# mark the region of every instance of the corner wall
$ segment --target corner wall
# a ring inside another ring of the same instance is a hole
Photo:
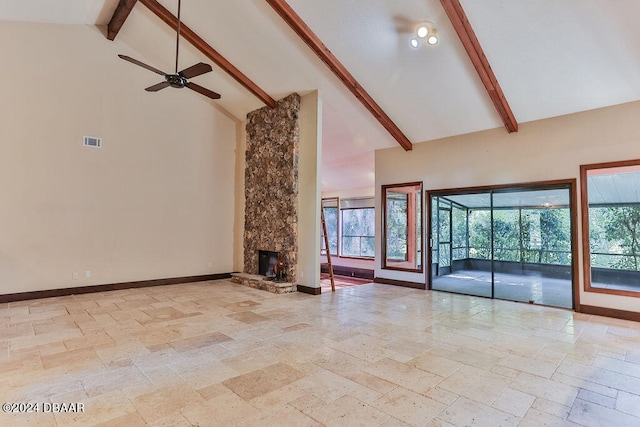
[[[320,288],[320,229],[321,195],[320,191],[322,150],[322,106],[317,91],[301,97],[300,124],[299,177],[299,185],[298,202],[299,208],[298,231],[298,284],[310,288]]]
[[[168,89],[152,94],[142,90],[155,81],[154,75],[117,58],[118,53],[127,54],[144,61],[144,57],[119,40],[111,42],[94,26],[1,22],[0,43],[4,63],[19,71],[0,81],[0,245],[0,294],[231,272],[233,267],[234,173],[236,130],[234,121],[218,110],[214,103],[193,92]],[[103,148],[82,147],[84,135],[102,137]]]
[[[509,134],[502,128],[416,144],[411,152],[396,148],[376,152],[376,216],[381,213],[381,185],[423,180],[425,190],[431,190],[576,178],[578,182],[578,206],[580,202],[579,165],[640,158],[640,101],[570,115],[521,124],[519,132]],[[638,298],[584,292],[582,267],[581,212],[578,212],[578,251],[580,304],[638,312]],[[424,283],[427,274],[397,272],[380,269],[380,250],[382,242],[377,237],[376,246],[376,277]],[[376,236],[381,236],[381,224],[377,221]]]

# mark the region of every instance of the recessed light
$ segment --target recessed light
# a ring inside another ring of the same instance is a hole
[[[438,38],[435,34],[431,34],[427,39],[427,43],[430,45],[436,45],[438,42]]]
[[[427,36],[429,33],[429,29],[426,24],[421,24],[417,27],[416,32],[416,33],[419,38],[423,38]]]
[[[417,38],[411,38],[409,43],[412,48],[418,48],[419,46],[419,42]]]

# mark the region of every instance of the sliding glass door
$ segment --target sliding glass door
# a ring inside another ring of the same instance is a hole
[[[430,192],[429,204],[431,219],[431,258],[431,289],[567,308],[573,308],[573,261],[572,187],[568,183],[543,186],[529,186],[449,192]]]

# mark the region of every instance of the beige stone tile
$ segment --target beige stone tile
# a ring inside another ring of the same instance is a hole
[[[490,369],[499,363],[500,357],[480,351],[468,349],[457,349],[457,351],[441,353],[439,355],[450,360],[456,361],[463,364],[483,369]]]
[[[229,391],[229,392],[211,399],[202,404],[190,405],[182,410],[182,414],[192,425],[211,426],[234,426],[245,420],[254,418],[260,415],[260,411],[235,394]]]
[[[195,312],[185,313],[178,310],[174,307],[168,306],[169,307],[153,308],[148,308],[142,309],[142,312],[147,315],[136,319],[141,325],[154,324],[173,321],[184,318],[197,316],[201,314],[200,312]]]
[[[231,340],[231,338],[219,332],[210,333],[201,335],[172,341],[169,344],[179,352],[183,353],[185,352],[194,350]]]
[[[34,330],[31,323],[27,322],[26,323],[22,323],[0,327],[0,340],[5,341],[21,337],[30,336],[35,336]]]
[[[197,358],[185,358],[175,363],[169,365],[172,371],[178,374],[182,380],[196,390],[224,381],[237,376],[238,372],[222,363],[214,358],[207,358],[205,355]]]
[[[523,373],[509,385],[513,389],[552,401],[565,406],[571,406],[578,392],[578,388],[557,381]]]
[[[149,393],[141,395],[132,399],[133,405],[137,411],[144,419],[148,423],[152,422],[180,411],[197,403],[205,403],[206,401],[190,387],[181,386],[179,387],[165,387]]]
[[[442,377],[416,368],[407,364],[401,363],[391,359],[386,358],[379,361],[364,368],[363,371],[376,376],[394,384],[398,385],[418,393],[422,393],[439,384],[443,379]]]
[[[324,424],[321,424],[312,418],[304,414],[292,406],[286,405],[279,406],[265,413],[260,414],[248,420],[240,422],[238,426],[245,427],[256,426],[254,427],[273,426],[295,426],[320,427]]]
[[[394,389],[398,387],[398,385],[368,373],[360,371],[357,371],[343,375],[346,378],[352,381],[370,389],[378,392],[382,394],[385,394]]]
[[[624,361],[624,355],[620,355],[620,359],[616,358],[598,356],[594,358],[592,365],[597,368],[604,369],[614,372],[635,377],[640,379],[640,365],[633,363]]]
[[[129,427],[143,427],[147,426],[147,424],[139,413],[135,412],[132,412],[127,414],[96,425],[100,427],[120,427],[124,426]]]
[[[639,417],[640,417],[640,395],[620,391],[618,394],[617,399],[615,403],[615,409],[622,412]]]
[[[550,362],[538,360],[535,359],[512,354],[501,359],[499,363],[502,365],[518,371],[525,372],[546,378],[550,378],[556,370],[560,362]]]
[[[257,397],[249,401],[250,404],[258,409],[268,411],[273,408],[285,405],[303,396],[307,393],[300,388],[292,384],[290,384]]]
[[[107,334],[103,332],[99,332],[76,338],[69,339],[64,341],[65,346],[70,350],[74,350],[91,347],[96,347],[100,346],[104,347],[111,346],[115,344],[112,338]]]
[[[464,366],[462,363],[454,361],[429,353],[425,353],[409,361],[408,364],[420,369],[443,377],[447,377],[451,375],[459,369]]]
[[[398,387],[372,403],[373,406],[387,414],[396,418],[410,425],[420,426],[432,424],[432,420],[438,416],[446,407],[446,405],[427,397],[413,392],[402,387]]]
[[[636,352],[628,351],[625,357],[625,361],[629,362],[630,363],[640,364],[640,352]]]
[[[555,373],[551,379],[558,382],[576,387],[578,389],[584,389],[601,395],[610,397],[615,398],[618,394],[618,390],[612,388],[574,377],[558,373]]]
[[[331,346],[336,349],[362,360],[370,362],[375,362],[385,358],[396,358],[393,356],[397,356],[402,359],[402,355],[392,350],[385,347],[388,342],[385,340],[377,338],[364,334],[360,334],[341,341]],[[404,356],[404,360],[409,360],[409,356]]]
[[[223,381],[223,384],[239,396],[246,400],[250,400],[288,385],[301,378],[303,374],[285,363],[276,363],[276,364],[242,375]]]
[[[459,395],[476,400],[487,405],[489,405],[508,387],[512,380],[501,375],[469,366],[464,366],[440,383],[438,387]]]
[[[274,360],[287,360],[287,353],[275,347],[268,345],[252,351],[248,351],[232,357],[222,359],[221,362],[230,367],[240,374],[247,373],[271,365]]]
[[[80,348],[78,349],[42,356],[42,364],[44,369],[63,368],[70,372],[70,371],[77,370],[82,365],[100,366],[103,371],[104,366],[93,348]]]
[[[523,417],[528,411],[535,400],[535,396],[512,389],[508,388],[501,393],[491,405],[492,407],[519,417]]]
[[[581,425],[590,426],[605,426],[614,423],[616,427],[637,427],[640,423],[640,418],[635,416],[596,404],[579,399],[576,400],[569,414],[568,420]]]
[[[568,416],[571,409],[571,407],[567,406],[539,397],[537,397],[531,406],[532,409],[549,414],[561,419],[567,419]]]
[[[135,366],[126,366],[126,367],[114,369],[86,377],[82,381],[83,386],[88,396],[93,397],[119,390],[128,389],[132,389],[138,387],[147,387],[151,384],[146,376]]]
[[[309,415],[315,410],[327,404],[326,403],[313,395],[309,393],[305,393],[304,395],[290,402],[288,404],[305,414]]]
[[[580,426],[563,418],[557,417],[551,414],[532,408],[531,408],[518,424],[518,427],[538,427],[542,426],[549,427],[569,427],[573,426],[577,427]]]
[[[261,303],[256,301],[250,300],[241,301],[230,303],[223,305],[224,308],[231,311],[236,312],[252,311],[255,308],[260,307]]]
[[[295,386],[325,403],[331,402],[344,395],[361,391],[364,387],[346,378],[321,368],[318,372],[300,379],[294,383]],[[366,389],[373,393],[376,393],[370,389]]]
[[[451,405],[442,411],[438,419],[457,426],[467,426],[467,425],[492,427],[517,426],[521,419],[505,412],[492,408],[476,401],[460,397]]]
[[[229,391],[222,383],[216,383],[196,390],[198,394],[200,394],[205,400],[209,400],[226,393]]]
[[[361,426],[365,427],[378,425],[390,418],[389,415],[375,408],[370,406],[351,396],[345,395],[328,404],[314,410],[310,415],[315,419],[328,426]]]
[[[428,397],[449,406],[460,396],[456,394],[438,387],[435,387],[431,389],[422,394]]]
[[[311,325],[307,323],[301,322],[303,323],[296,323],[296,324],[285,327],[283,329],[284,332],[291,332],[309,328],[311,327]]]
[[[116,391],[109,394],[105,394],[95,398],[89,398],[78,403],[84,403],[84,412],[68,413],[56,413],[55,416],[57,425],[62,426],[76,425],[80,426],[93,425],[107,422],[129,414],[135,412],[135,408],[122,392]],[[51,401],[58,401],[55,397]]]
[[[237,321],[247,324],[254,324],[259,322],[263,322],[269,320],[269,318],[258,314],[251,311],[244,311],[233,314],[226,316]]]
[[[640,378],[616,372],[606,369],[582,365],[574,363],[569,363],[565,361],[561,363],[557,371],[558,373],[584,380],[631,393],[636,393],[640,388]]]

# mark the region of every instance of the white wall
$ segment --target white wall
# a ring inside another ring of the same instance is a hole
[[[380,185],[423,180],[425,190],[430,190],[575,178],[579,181],[579,165],[640,158],[640,101],[555,118],[521,124],[519,132],[509,134],[502,128],[455,137],[415,144],[413,151],[407,152],[400,148],[377,151],[376,156],[376,214],[380,213]],[[583,292],[582,243],[579,237],[580,293],[580,304],[634,311],[638,311],[638,299],[634,298]],[[376,251],[376,276],[425,283],[425,274],[397,272],[380,269],[380,242],[377,238]],[[380,236],[380,221],[377,221],[376,235]],[[580,238],[581,228],[580,215],[577,226]],[[578,204],[580,196],[578,186]]]
[[[313,92],[301,97],[300,114],[299,118],[300,130],[298,161],[298,246],[297,283],[304,286],[315,288],[320,287],[320,221],[321,199],[320,192],[322,136],[322,110],[318,92]]]
[[[118,58],[118,52],[146,60],[118,40],[110,43],[96,27],[88,26],[2,22],[0,26],[0,43],[5,73],[0,82],[0,294],[141,280],[229,272],[233,269],[234,176],[236,124],[202,96],[187,90],[166,89],[152,95],[142,89],[156,82],[158,77]],[[82,147],[82,135],[103,137],[103,149]],[[72,279],[72,272],[79,272],[79,280]],[[91,271],[91,277],[85,278],[85,271]]]

